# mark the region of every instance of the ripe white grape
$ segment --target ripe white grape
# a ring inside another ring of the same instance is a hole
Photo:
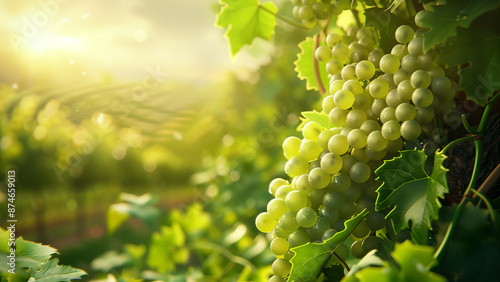
[[[372,100],[372,99],[369,94],[365,93],[366,92],[362,92],[357,94],[354,96],[354,102],[352,106],[353,109],[358,109],[366,111],[366,110],[370,108]]]
[[[413,104],[417,107],[425,108],[430,106],[432,104],[433,100],[433,94],[429,89],[425,88],[418,88],[413,92],[412,96],[412,100]]]
[[[275,220],[266,212],[261,212],[256,218],[256,226],[259,231],[263,233],[267,233],[272,231],[274,228],[276,224],[276,220]]]
[[[384,137],[380,130],[377,130],[370,133],[367,138],[367,148],[374,151],[381,151],[386,148],[388,144],[388,140]]]
[[[423,39],[419,37],[416,37],[411,40],[408,45],[408,50],[411,55],[420,55],[424,54],[423,47]]]
[[[421,126],[417,121],[413,120],[405,120],[401,125],[401,136],[406,139],[408,140],[412,140],[418,138],[422,131]]]
[[[391,120],[395,120],[396,118],[396,113],[395,115],[396,109],[392,107],[385,107],[380,114],[380,121],[383,123],[385,123]]]
[[[332,109],[329,114],[329,119],[332,124],[337,127],[344,126],[346,123],[347,116],[348,112],[347,110],[337,107],[333,109]]]
[[[369,91],[371,95],[375,98],[385,98],[389,90],[389,85],[386,80],[379,78],[372,80],[369,85]]]
[[[421,70],[416,70],[416,71],[412,73],[410,81],[411,81],[411,85],[415,88],[426,88],[430,86],[431,82],[431,77],[427,71]]]
[[[406,25],[402,25],[396,29],[395,36],[396,40],[400,43],[405,44],[409,42],[413,39],[414,35],[414,31],[410,26]]]
[[[276,178],[272,180],[269,185],[269,193],[274,196],[275,196],[277,190],[280,186],[284,185],[288,185],[290,183],[284,179],[280,178]]]
[[[396,140],[397,139],[401,136],[400,129],[400,125],[398,121],[394,120],[390,120],[383,124],[383,125],[381,129],[381,132],[384,138],[390,141]]]
[[[350,131],[347,137],[348,142],[351,147],[356,148],[362,148],[366,146],[367,136],[366,132],[360,129],[354,129]]]
[[[352,92],[348,90],[342,89],[337,91],[334,95],[334,101],[337,106],[341,109],[347,109],[351,107],[353,105],[354,101],[354,96]]]
[[[369,167],[366,163],[361,162],[357,162],[350,168],[349,175],[352,180],[353,181],[357,183],[362,183],[366,181],[367,181],[371,174],[371,171]]]
[[[318,219],[317,214],[312,208],[308,207],[304,207],[297,212],[296,218],[297,222],[300,226],[305,228],[309,228],[315,225]]]
[[[287,276],[290,272],[291,268],[291,264],[288,260],[279,258],[281,259],[277,259],[273,262],[272,267],[273,273],[278,276],[283,277]]]
[[[317,142],[310,140],[306,140],[304,139],[301,144],[299,149],[299,153],[302,158],[306,161],[311,161],[317,159],[319,155],[322,151],[321,147],[319,146]]]
[[[289,160],[291,158],[299,155],[299,149],[302,142],[300,138],[293,136],[284,140],[283,145],[284,156]]]
[[[330,174],[334,174],[338,172],[339,172],[342,167],[342,158],[338,155],[333,154],[331,153],[327,153],[327,154],[323,156],[320,163],[321,169]]]
[[[332,109],[336,107],[336,106],[333,99],[333,95],[330,95],[325,97],[322,103],[322,108],[324,113],[329,114]]]
[[[349,127],[354,128],[359,128],[363,122],[365,122],[367,119],[366,113],[362,110],[358,109],[354,109],[350,111],[349,112],[346,117],[346,123]]]
[[[328,61],[326,65],[326,69],[328,73],[333,75],[334,74],[340,73],[342,71],[342,67],[343,67],[342,63],[334,57],[334,58]]]
[[[289,244],[287,240],[283,238],[277,237],[271,242],[270,247],[271,251],[276,255],[283,255],[287,252],[289,248]]]
[[[357,79],[356,73],[355,70],[355,66],[351,64],[352,65],[347,65],[342,69],[341,73],[342,79],[346,81],[352,79]]]
[[[355,69],[357,77],[363,80],[368,80],[368,79],[372,78],[375,73],[375,66],[371,62],[367,60],[362,60],[364,61],[361,61],[357,64]]]
[[[319,134],[323,131],[323,127],[318,123],[314,121],[309,121],[303,126],[302,133],[305,139],[311,140],[313,141],[317,141]]]
[[[267,211],[271,217],[272,218],[276,220],[280,220],[279,219],[284,213],[288,211],[288,208],[284,200],[279,198],[275,198],[270,201],[267,206]]]
[[[285,167],[285,172],[291,177],[299,176],[299,175],[307,173],[309,167],[308,163],[305,159],[300,156],[295,156],[291,158],[290,158],[286,164]]]
[[[400,65],[400,60],[397,55],[391,54],[385,54],[380,60],[380,68],[383,72],[393,74],[399,69]]]
[[[409,103],[401,103],[396,109],[395,111],[395,115],[398,120],[402,122],[405,121],[414,119],[417,113],[415,106]]]
[[[330,175],[322,169],[319,167],[315,167],[317,168],[314,168],[310,171],[308,176],[309,182],[313,188],[320,189],[322,189],[326,187],[330,182]]]
[[[324,62],[328,62],[331,58],[332,57],[331,50],[328,46],[320,46],[316,49],[315,54],[315,56],[318,61]]]
[[[363,87],[361,83],[357,80],[353,79],[346,81],[345,82],[342,87],[342,89],[348,90],[355,95],[363,92]]]
[[[327,45],[332,48],[334,46],[342,42],[342,35],[341,35],[337,33],[331,33],[327,35],[326,41]]]
[[[288,209],[294,212],[298,212],[301,209],[306,206],[307,202],[307,197],[301,192],[297,190],[295,190],[288,193],[285,199],[285,202]]]
[[[344,63],[349,59],[350,51],[347,45],[343,43],[339,43],[332,47],[332,57],[341,63]]]
[[[346,136],[345,136],[341,134],[337,134],[333,136],[332,136],[329,141],[328,146],[330,152],[337,155],[342,155],[346,153],[349,148],[349,144]]]

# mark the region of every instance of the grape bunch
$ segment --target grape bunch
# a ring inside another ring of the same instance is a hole
[[[315,55],[318,60],[326,63],[326,69],[330,76],[329,93],[322,102],[322,110],[328,116],[333,128],[326,128],[314,121],[307,122],[302,129],[302,138],[292,136],[283,141],[283,149],[287,162],[284,169],[290,180],[276,178],[270,182],[269,191],[274,197],[267,205],[267,210],[256,217],[256,227],[263,233],[272,232],[273,239],[270,245],[271,250],[277,257],[272,266],[274,274],[269,281],[284,281],[291,268],[290,258],[294,255],[289,249],[310,242],[322,242],[345,228],[343,223],[365,209],[369,210],[368,214],[352,232],[353,244],[349,247],[343,244],[336,249],[336,254],[344,260],[350,255],[358,259],[381,244],[375,232],[384,228],[386,224],[385,214],[374,209],[378,184],[373,171],[379,167],[383,161],[396,155],[402,148],[405,141],[417,139],[423,132],[431,135],[435,127],[434,118],[455,108],[454,99],[458,85],[445,76],[444,70],[435,63],[436,51],[424,52],[421,31],[404,24],[394,32],[397,43],[387,55],[378,46],[378,31],[369,27],[358,29],[352,26],[344,34],[332,33],[326,37],[326,44],[316,49]]]
[[[351,9],[351,0],[292,0],[293,8],[293,14],[296,19],[301,20],[303,24],[307,27],[312,28],[316,26],[318,20],[326,19],[330,14],[338,15],[344,10]]]

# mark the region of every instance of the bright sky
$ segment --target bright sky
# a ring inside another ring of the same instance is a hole
[[[23,87],[36,85],[42,81],[55,85],[65,82],[97,82],[109,77],[121,81],[137,81],[146,76],[148,67],[154,67],[169,75],[172,79],[193,82],[204,82],[221,76],[225,71],[236,68],[230,59],[227,42],[223,35],[223,30],[215,27],[214,0],[150,0],[146,1],[134,0],[18,0],[0,2],[0,34],[2,39],[0,46],[0,82],[12,84],[16,83]]]

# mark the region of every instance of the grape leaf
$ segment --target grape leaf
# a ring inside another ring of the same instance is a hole
[[[431,228],[431,221],[437,219],[440,206],[439,198],[443,198],[448,189],[445,178],[447,169],[442,166],[443,161],[447,158],[444,154],[437,152],[435,157],[433,170],[430,177],[426,172],[424,168],[427,157],[423,151],[408,151],[401,151],[401,156],[385,162],[375,172],[379,180],[384,181],[381,187],[377,188],[378,196],[376,202],[376,209],[380,210],[394,206],[386,217],[392,219],[395,230],[397,233],[410,226],[408,222],[411,222],[411,232],[413,240],[419,244],[427,244],[428,232]]]
[[[306,80],[306,90],[319,90],[319,87],[315,77],[314,70],[313,59],[314,61],[314,40],[312,37],[308,37],[298,45],[301,51],[297,56],[298,58],[294,63],[298,78],[302,80]],[[326,71],[326,63],[318,61],[318,65],[320,77],[323,85],[329,85],[328,75]],[[321,40],[319,46],[325,45],[325,43]]]
[[[87,275],[86,271],[68,266],[62,265],[58,265],[58,258],[49,260],[42,264],[40,270],[32,274],[32,278],[28,281],[44,282],[61,281],[59,282],[70,281],[76,279],[81,279],[82,276]]]
[[[459,28],[457,36],[447,40],[442,48],[442,52],[437,59],[438,64],[444,64],[450,67],[455,66],[460,67],[459,71],[460,77],[460,88],[464,90],[468,98],[483,106],[494,91],[500,89],[500,28],[486,28],[498,26],[498,15],[500,10],[496,10],[485,14],[473,21],[468,29]]]
[[[113,204],[108,208],[107,217],[108,232],[111,234],[130,217],[137,218],[141,220],[149,226],[154,227],[156,223],[159,213],[158,209],[154,205],[157,199],[148,194],[137,196],[132,194],[120,193],[120,199],[126,203],[117,203]]]
[[[422,16],[422,24],[423,26],[431,29],[423,34],[424,44],[424,50],[428,50],[433,47],[443,42],[450,37],[456,35],[457,31],[457,27],[469,27],[470,23],[481,14],[499,7],[499,0],[485,0],[481,1],[473,0],[456,0],[446,5],[434,6],[432,12]]]
[[[375,8],[369,8],[365,10],[366,22],[365,26],[371,26],[375,28],[379,33],[380,39],[381,39],[379,47],[383,49],[385,53],[390,53],[392,48],[398,43],[396,40],[394,35],[397,28],[402,25],[409,24],[408,21],[392,13],[386,9],[379,8],[373,7]]]
[[[298,131],[301,131],[303,127],[306,123],[310,121],[314,121],[321,125],[323,127],[329,129],[335,126],[330,122],[329,117],[326,113],[322,112],[318,112],[314,110],[315,111],[306,111],[301,113],[304,118],[300,117],[301,123],[297,128]]]
[[[251,44],[255,37],[260,37],[266,40],[270,41],[274,33],[276,22],[276,17],[272,13],[277,13],[277,8],[274,3],[270,2],[260,4],[258,0],[220,0],[221,3],[225,4],[217,15],[216,25],[222,28],[227,29],[224,36],[228,39],[232,57],[246,44]]]
[[[349,236],[352,231],[366,215],[369,212],[365,210],[353,218],[345,222],[345,229],[337,233],[332,237],[321,243],[310,243],[290,249],[295,254],[290,261],[292,266],[288,281],[307,281],[314,278],[315,281],[318,276],[335,249]]]

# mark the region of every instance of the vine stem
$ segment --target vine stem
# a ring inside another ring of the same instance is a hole
[[[346,269],[348,273],[350,270],[350,269],[348,265],[336,252],[332,252],[332,254],[336,256],[337,258],[342,264]]]
[[[467,141],[472,141],[476,139],[478,137],[474,135],[470,136],[462,137],[453,141],[448,144],[442,149],[442,153],[444,154],[453,146],[459,143]]]
[[[288,18],[280,15],[270,10],[259,4],[258,7],[259,8],[271,14],[277,18],[289,24],[298,28],[307,29],[305,30],[310,30],[309,28]]]
[[[492,208],[491,204],[483,194],[479,192],[474,189],[470,189],[470,191],[476,195],[484,202],[487,207],[489,211],[492,222],[496,222],[496,217],[494,213],[493,206]]]

